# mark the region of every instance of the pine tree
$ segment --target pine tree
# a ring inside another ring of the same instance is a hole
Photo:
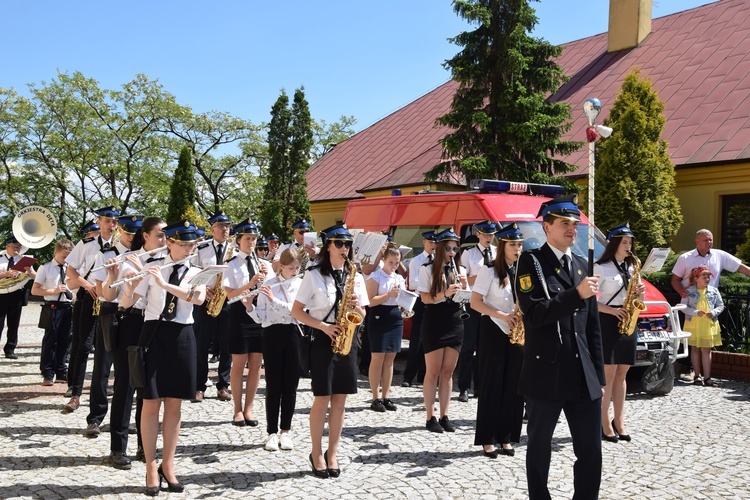
[[[674,193],[675,183],[674,167],[668,155],[667,144],[661,137],[665,124],[664,105],[648,79],[640,77],[640,72],[636,68],[625,78],[620,91],[604,124],[613,128],[611,137],[598,141],[596,153],[595,190],[595,214],[597,224],[602,230],[628,221],[638,241],[637,252],[643,259],[652,248],[668,246],[682,222],[679,202]]]
[[[180,220],[184,214],[188,213],[189,209],[195,210],[196,189],[191,158],[190,149],[185,145],[180,152],[178,164],[173,176],[168,206],[167,217],[167,221],[170,223]]]
[[[561,135],[572,127],[570,105],[548,99],[566,80],[562,69],[553,59],[561,54],[562,49],[540,38],[533,38],[529,34],[537,23],[535,12],[526,0],[454,0],[454,11],[461,17],[479,26],[474,30],[462,32],[450,41],[464,48],[444,65],[460,85],[453,99],[451,111],[437,119],[437,123],[454,129],[441,140],[444,149],[443,160],[425,175],[429,181],[454,175],[463,176],[467,182],[474,178],[497,178],[516,181],[550,182],[555,174],[571,171],[571,167],[558,158],[579,149],[581,143],[561,140]]]
[[[313,142],[312,120],[310,116],[309,107],[304,94],[304,88],[296,89],[291,109],[289,107],[289,98],[283,90],[271,110],[272,119],[269,126],[268,139],[269,155],[268,176],[264,191],[264,201],[260,216],[263,230],[266,234],[273,232],[277,234],[283,239],[289,239],[292,233],[291,226],[296,220],[309,217],[309,202],[307,196],[305,174],[310,165],[311,153]]]

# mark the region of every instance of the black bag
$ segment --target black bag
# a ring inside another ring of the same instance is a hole
[[[49,329],[53,328],[53,321],[54,309],[52,304],[46,303],[42,305],[38,324],[38,328],[43,329]]]
[[[133,345],[127,347],[128,353],[128,360],[130,379],[131,383],[134,388],[144,388],[146,384],[145,350],[143,346]]]
[[[662,350],[658,358],[644,373],[642,379],[642,384],[643,390],[649,394],[656,395],[666,395],[673,389],[674,383],[674,368],[667,350]]]
[[[105,315],[100,315],[100,323],[105,352],[111,352],[117,346],[118,334],[118,314],[109,314]]]

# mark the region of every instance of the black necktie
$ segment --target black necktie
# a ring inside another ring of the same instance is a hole
[[[14,258],[12,257],[10,257],[8,261],[8,265],[7,269],[9,272],[12,268],[14,264]]]
[[[491,266],[490,249],[489,247],[484,250],[484,265],[488,267],[490,267]]]
[[[451,266],[449,265],[445,265],[444,268],[444,274],[446,282],[446,287],[450,286],[452,284],[450,275],[451,271]]]
[[[63,264],[59,264],[60,270],[60,276],[61,284],[64,284],[66,275],[65,269]],[[64,294],[67,300],[72,300],[73,296],[72,292],[69,290],[65,290]]]
[[[252,278],[255,274],[254,269],[252,264],[252,260],[250,255],[249,254],[246,258],[247,268],[249,274],[249,278],[252,279]]]
[[[564,254],[561,259],[562,263],[562,266],[569,278],[572,278],[570,267],[569,258],[568,254]]]
[[[340,286],[343,282],[343,271],[341,270],[333,270],[333,274],[334,280],[337,286]]]
[[[216,263],[218,264],[222,264],[223,262],[223,258],[224,254],[223,249],[223,245],[224,244],[220,243],[217,248],[216,251]]]
[[[176,316],[177,297],[167,291],[165,305],[161,317],[166,320],[169,321],[173,320]],[[169,279],[169,284],[175,285],[179,285],[181,280],[179,276],[179,269],[184,266],[180,265],[175,265]]]
[[[152,262],[164,260],[164,257],[149,257],[146,261],[146,263],[150,263]]]
[[[432,264],[433,262],[433,255],[431,254],[429,255],[428,256],[428,264]]]

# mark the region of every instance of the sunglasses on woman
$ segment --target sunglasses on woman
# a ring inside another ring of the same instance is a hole
[[[352,248],[352,242],[350,241],[346,241],[336,240],[332,242],[334,243],[334,244],[337,249],[340,249],[345,246],[348,248]]]
[[[446,246],[445,249],[446,252],[458,252],[458,251],[460,247],[458,246]]]

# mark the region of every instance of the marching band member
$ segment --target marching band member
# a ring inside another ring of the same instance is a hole
[[[314,329],[310,358],[312,385],[314,400],[310,413],[310,429],[312,444],[312,451],[309,457],[314,475],[321,478],[338,477],[340,472],[337,456],[338,447],[344,423],[346,396],[357,392],[357,349],[355,340],[347,356],[334,355],[331,344],[337,336],[343,333],[341,327],[335,323],[339,313],[338,307],[351,308],[365,318],[364,306],[369,303],[362,277],[358,273],[354,277],[354,287],[350,304],[339,304],[352,273],[357,273],[350,263],[352,256],[352,236],[344,224],[338,224],[321,232],[323,245],[314,266],[310,267],[305,274],[292,309],[292,316],[298,321]],[[322,440],[327,410],[330,404],[328,450],[323,453]]]
[[[269,249],[269,245],[267,240],[261,235],[258,239],[256,246],[256,254],[259,258],[264,260],[268,260]]]
[[[512,456],[516,453],[511,444],[520,441],[523,415],[523,398],[517,394],[518,382],[523,361],[523,346],[512,343],[509,337],[511,330],[519,319],[514,313],[515,305],[515,264],[522,251],[523,236],[515,222],[500,228],[496,234],[498,240],[497,255],[491,267],[485,267],[480,270],[472,288],[471,308],[481,313],[477,358],[480,378],[475,437],[474,444],[483,446],[483,455],[494,459],[500,454]],[[496,444],[500,444],[501,448],[496,450]]]
[[[300,337],[302,333],[298,322],[292,317],[291,310],[301,283],[299,276],[301,265],[300,253],[287,248],[279,258],[281,266],[279,274],[265,281],[257,300],[257,307],[253,306],[252,299],[242,299],[251,316],[262,322],[263,329],[263,355],[266,383],[266,396],[265,401],[268,438],[264,448],[269,451],[284,450],[293,450],[294,444],[290,435],[291,425],[296,403],[296,394],[300,377],[299,348]],[[281,411],[281,421],[279,434],[279,411]]]
[[[134,233],[130,247],[134,251],[142,251],[149,254],[149,258],[132,252],[122,263],[116,264],[116,259],[110,259],[107,264],[115,264],[106,269],[107,277],[102,286],[104,300],[118,304],[116,316],[117,322],[117,333],[111,354],[115,370],[114,391],[112,399],[110,415],[110,451],[109,462],[113,467],[126,470],[131,468],[131,462],[127,454],[127,447],[131,409],[135,390],[131,382],[128,358],[128,346],[137,345],[143,325],[146,302],[145,298],[140,299],[128,308],[122,307],[121,298],[126,290],[126,286],[110,287],[112,283],[152,265],[157,265],[164,260],[164,252],[153,252],[165,246],[164,229],[166,222],[158,217],[129,216],[120,218],[120,226],[125,234]],[[142,398],[136,401],[136,426],[138,431],[137,459],[144,461],[142,439],[140,431],[140,419],[143,403]]]
[[[234,408],[232,424],[236,426],[258,426],[258,420],[252,417],[252,408],[261,375],[263,332],[260,322],[248,316],[244,305],[238,301],[229,306],[229,345],[232,356],[232,368],[230,378]],[[255,222],[246,219],[235,226],[236,241],[239,246],[240,251],[227,262],[229,269],[224,275],[224,285],[228,300],[261,285],[267,277],[273,276],[269,266],[261,264],[255,253],[255,247],[259,233]],[[246,364],[248,368],[244,406],[242,388],[244,371]]]
[[[594,268],[594,275],[600,275],[600,292],[598,302],[606,383],[602,400],[602,439],[609,442],[630,441],[630,437],[625,430],[624,413],[627,386],[626,377],[629,367],[635,364],[637,335],[623,335],[619,333],[619,321],[630,321],[629,315],[623,307],[630,279],[633,277],[635,262],[628,252],[633,252],[634,236],[627,223],[610,229],[607,234],[608,244]],[[637,283],[635,290],[642,301],[645,290],[645,284]],[[610,400],[614,411],[614,418],[610,421],[609,414]]]
[[[410,387],[415,379],[418,384],[423,382],[425,371],[425,363],[424,352],[421,340],[421,328],[425,306],[420,297],[418,297],[414,306],[410,334],[406,365],[403,375],[402,387]],[[420,268],[427,263],[431,263],[434,257],[436,242],[436,231],[422,232],[423,252],[411,259],[409,264],[408,283],[408,289],[413,292],[417,292],[419,280]]]
[[[207,287],[207,298],[205,303],[194,308],[195,328],[198,349],[197,362],[197,383],[194,397],[191,401],[195,403],[202,402],[204,397],[208,375],[208,359],[212,336],[215,332],[218,337],[219,353],[218,380],[216,384],[217,398],[222,401],[230,401],[232,397],[229,392],[232,359],[230,354],[228,329],[229,321],[229,306],[225,303],[220,313],[215,318],[209,315],[206,308],[213,294],[213,287],[210,282]],[[211,265],[224,264],[229,253],[231,221],[222,211],[209,218],[212,240],[198,245],[197,254],[191,261],[192,264],[205,269]]]
[[[468,309],[469,317],[464,324],[464,337],[458,363],[458,377],[459,395],[458,400],[467,403],[471,386],[472,378],[474,379],[474,391],[475,395],[479,393],[478,378],[479,374],[478,363],[474,363],[474,353],[477,348],[479,333],[479,324],[481,315],[473,309]],[[499,225],[491,220],[487,220],[474,224],[478,244],[462,252],[460,256],[461,265],[466,268],[468,284],[473,287],[474,282],[482,269],[492,267],[492,263],[497,255],[497,249],[492,243]]]
[[[273,258],[273,271],[277,273],[280,266],[279,259],[282,252],[288,248],[298,251],[303,249],[308,255],[311,260],[317,255],[318,251],[317,247],[313,246],[306,246],[304,243],[304,234],[311,230],[311,225],[305,220],[303,219],[296,222],[292,225],[294,241],[288,244],[282,245],[275,254]]]
[[[403,317],[396,301],[399,291],[405,284],[404,278],[396,272],[401,262],[401,255],[398,249],[392,246],[385,249],[382,255],[383,266],[371,274],[366,282],[369,304],[368,324],[367,328],[372,358],[369,365],[369,380],[372,393],[371,409],[378,412],[396,411],[397,407],[388,397],[393,375],[393,363],[397,353],[401,351],[401,342],[403,334]],[[382,400],[379,392],[382,385]]]
[[[18,330],[21,317],[22,309],[26,304],[27,300],[25,288],[21,287],[13,292],[0,295],[0,336],[7,319],[7,339],[4,348],[5,357],[9,359],[19,359],[15,352],[18,341]],[[0,278],[16,278],[23,272],[27,272],[31,280],[37,276],[33,266],[26,267],[21,271],[12,270],[13,266],[21,260],[24,256],[20,254],[21,246],[17,239],[12,236],[5,240],[5,253],[0,254]]]
[[[67,266],[68,287],[78,289],[76,300],[80,304],[80,308],[74,307],[73,329],[69,368],[69,390],[72,397],[63,408],[63,413],[70,413],[78,409],[84,381],[88,356],[92,350],[95,334],[95,317],[93,313],[94,303],[98,299],[98,295],[95,282],[89,279],[92,270],[96,265],[96,256],[104,250],[114,245],[113,239],[120,213],[113,205],[95,210],[98,217],[97,224],[100,228],[100,235],[94,238],[86,238],[78,242],[66,259]],[[98,347],[104,352],[103,346]]]
[[[271,233],[266,239],[267,239],[269,251],[267,256],[265,258],[271,261],[273,261],[279,249],[279,237],[275,233]]]
[[[454,257],[459,248],[459,236],[450,228],[438,233],[434,261],[421,267],[418,288],[421,298],[425,305],[425,312],[422,324],[422,339],[425,355],[426,371],[423,388],[423,395],[427,412],[426,429],[434,433],[453,432],[457,430],[447,416],[452,388],[452,376],[457,362],[463,339],[464,327],[461,316],[464,311],[461,305],[453,301],[453,297],[462,289],[469,289],[463,267],[456,267]],[[434,417],[435,392],[437,388],[439,396],[440,420]]]
[[[42,342],[40,368],[43,378],[43,385],[52,386],[56,375],[58,382],[67,382],[67,372],[66,359],[71,332],[71,323],[73,294],[67,287],[65,283],[65,259],[73,249],[73,243],[67,239],[59,239],[55,245],[53,259],[40,267],[34,282],[31,294],[45,297],[45,304],[52,308],[52,325],[46,328]]]
[[[120,306],[128,309],[142,297],[146,298],[145,320],[139,343],[145,349],[146,386],[138,391],[138,397],[143,399],[141,427],[146,465],[146,495],[157,496],[163,479],[171,492],[183,492],[184,486],[175,479],[174,460],[180,428],[182,400],[191,399],[195,394],[197,363],[196,337],[193,330],[193,306],[202,304],[206,296],[205,286],[190,287],[189,280],[200,271],[186,260],[180,265],[171,264],[188,258],[195,248],[200,236],[193,224],[185,219],[164,227],[164,233],[167,239],[168,255],[161,266],[155,265],[148,268],[146,276],[135,285],[136,281],[130,282],[122,296]],[[164,403],[162,428],[163,442],[163,456],[161,465],[157,468],[156,459],[156,447],[159,430],[159,415],[162,399]]]

